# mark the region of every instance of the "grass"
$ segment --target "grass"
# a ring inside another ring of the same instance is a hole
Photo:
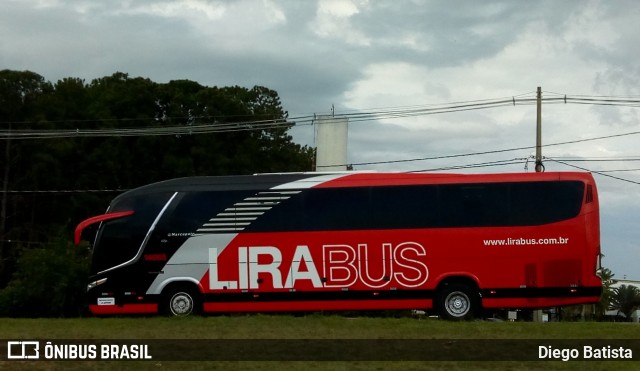
[[[373,339],[423,339],[428,347],[430,339],[442,339],[457,340],[466,347],[465,354],[481,354],[495,350],[496,343],[493,339],[512,340],[537,352],[537,344],[543,345],[554,339],[605,339],[603,344],[615,344],[616,339],[633,340],[632,344],[640,344],[640,328],[638,324],[622,323],[571,322],[554,323],[496,322],[481,321],[452,323],[433,319],[352,317],[314,315],[300,316],[278,315],[239,315],[182,318],[148,317],[50,319],[0,319],[0,339],[25,340],[85,339],[98,341],[108,339],[143,339],[148,342],[157,339],[245,339],[247,346],[278,346],[278,339]],[[398,360],[391,362],[375,362],[363,361],[341,362],[316,361],[302,362],[275,361],[261,362],[235,361],[219,362],[153,361],[76,361],[0,362],[0,369],[42,369],[46,370],[69,369],[87,369],[104,370],[121,369],[152,370],[175,369],[236,369],[273,370],[285,368],[310,371],[323,370],[371,369],[377,370],[446,369],[505,369],[516,370],[529,369],[606,370],[639,369],[638,362],[542,361],[467,361],[423,362]],[[251,342],[252,339],[275,339],[270,342]],[[306,342],[285,343],[304,347]],[[437,347],[450,342],[433,342]],[[465,343],[464,339],[480,339]],[[640,351],[633,356],[640,359]],[[518,339],[535,339],[527,342]],[[394,343],[401,346],[406,343]],[[347,342],[345,348],[352,344]]]

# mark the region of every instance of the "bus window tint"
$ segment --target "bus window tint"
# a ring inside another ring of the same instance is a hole
[[[423,228],[436,226],[438,221],[438,190],[437,186],[429,185],[420,185],[418,186],[411,186],[393,187],[389,186],[375,187],[371,187],[371,229],[418,228]]]
[[[94,248],[92,272],[96,273],[126,262],[134,258],[140,249],[145,237],[157,216],[170,197],[171,193],[159,193],[136,196],[117,200],[110,209],[116,211],[133,210],[134,214],[127,217],[104,222],[98,233],[97,243]]]
[[[243,201],[244,198],[252,196],[256,192],[240,191],[225,192],[217,191],[210,192],[191,192],[185,193],[173,204],[177,205],[166,214],[162,219],[156,228],[157,235],[161,236],[165,236],[169,233],[189,233],[194,232],[219,214],[224,212],[228,208],[233,208],[234,203]]]
[[[511,225],[538,225],[556,222],[568,219],[577,216],[581,209],[584,189],[584,183],[576,181],[563,181],[559,182],[543,182],[511,183]]]
[[[335,189],[331,188],[323,189],[313,189],[303,195],[304,225],[303,230],[344,230],[357,229],[355,230],[367,229],[369,216],[369,189],[365,187],[358,188],[349,188]]]
[[[557,222],[575,217],[580,211],[583,195],[584,183],[577,181],[561,181],[557,182],[529,182],[395,186],[312,189],[295,196],[276,207],[263,218],[259,218],[249,229],[253,231],[294,231],[407,229],[420,228],[445,228],[523,226],[531,226]]]
[[[440,222],[440,226],[445,227],[464,227],[497,226],[505,225],[509,223],[509,186],[506,182],[490,184],[464,184],[444,185],[440,187],[440,211],[441,217]]]

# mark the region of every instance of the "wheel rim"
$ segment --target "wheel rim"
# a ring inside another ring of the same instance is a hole
[[[182,292],[173,295],[170,301],[170,308],[173,315],[180,316],[185,316],[190,314],[193,310],[194,302],[193,304],[193,299],[189,294]]]
[[[460,291],[456,291],[451,293],[446,297],[445,302],[445,308],[448,314],[454,317],[462,317],[466,315],[469,311],[470,307],[470,300],[468,296],[464,293]]]

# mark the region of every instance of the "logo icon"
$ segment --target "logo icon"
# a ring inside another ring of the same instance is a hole
[[[39,341],[7,341],[7,359],[39,359]]]

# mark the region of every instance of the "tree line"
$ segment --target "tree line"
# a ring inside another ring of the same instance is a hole
[[[239,175],[265,172],[310,171],[313,166],[314,149],[296,144],[288,133],[287,116],[277,92],[266,87],[208,87],[187,79],[160,83],[119,72],[87,82],[78,78],[68,77],[53,83],[35,72],[2,70],[0,74],[0,131],[4,134],[0,141],[0,315],[61,316],[78,314],[88,263],[87,248],[79,249],[71,245],[72,232],[76,224],[88,217],[103,213],[112,198],[122,191],[169,178],[203,175]],[[112,133],[133,127],[145,129],[142,134],[131,136],[120,135],[22,139],[17,133],[105,129]],[[194,127],[200,125],[224,125],[227,131],[203,134],[152,135],[164,127]],[[246,123],[278,121],[286,125],[252,126]]]

